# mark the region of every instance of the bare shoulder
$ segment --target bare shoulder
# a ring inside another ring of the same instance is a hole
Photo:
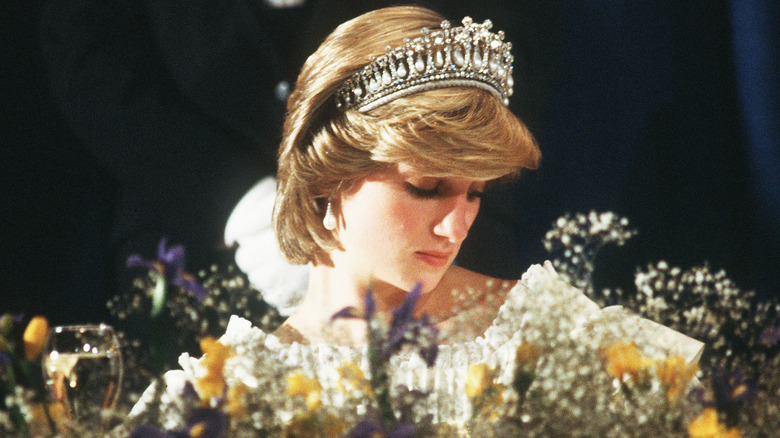
[[[471,340],[482,334],[493,321],[500,307],[504,302],[508,293],[518,280],[504,280],[488,276],[453,265],[447,272],[439,284],[422,303],[420,310],[430,315],[438,325],[444,338],[445,342],[453,342],[455,334],[459,338],[464,337]],[[463,322],[468,322],[468,327],[464,327]]]

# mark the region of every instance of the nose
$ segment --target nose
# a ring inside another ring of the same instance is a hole
[[[451,197],[450,202],[444,204],[445,207],[440,220],[434,225],[434,233],[439,236],[445,237],[452,243],[459,245],[467,236],[468,232],[476,217],[479,209],[479,201],[469,199],[468,195],[460,195]]]

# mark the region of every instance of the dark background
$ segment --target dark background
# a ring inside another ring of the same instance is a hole
[[[105,302],[125,284],[122,262],[131,251],[152,257],[161,235],[187,246],[193,269],[229,256],[220,243],[225,221],[236,201],[259,178],[272,172],[284,105],[276,90],[281,81],[292,83],[303,60],[339,22],[389,2],[309,1],[299,7],[275,10],[258,0],[219,1],[3,1],[0,105],[2,109],[2,237],[0,241],[0,310],[45,314],[55,323],[107,320]],[[611,210],[628,217],[641,234],[626,247],[607,256],[617,282],[629,279],[635,266],[662,259],[684,266],[705,263],[725,269],[738,284],[765,295],[778,294],[777,275],[780,271],[780,48],[780,5],[772,0],[752,2],[605,2],[541,1],[425,2],[455,21],[468,14],[476,20],[490,19],[514,43],[516,89],[511,106],[538,137],[544,156],[543,165],[503,193],[486,201],[458,263],[497,277],[516,278],[531,264],[546,259],[540,240],[555,218],[567,211]]]

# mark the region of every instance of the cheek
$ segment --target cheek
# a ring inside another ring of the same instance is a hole
[[[372,184],[365,184],[363,189],[353,196],[343,201],[342,206],[342,212],[344,216],[345,228],[342,238],[357,242],[362,244],[369,243],[371,247],[393,245],[414,229],[414,225],[417,221],[417,217],[420,213],[411,203],[399,196]]]
[[[386,205],[386,209],[388,228],[392,229],[401,238],[405,236],[413,237],[416,232],[428,226],[430,213],[425,203],[416,202],[415,200],[402,197],[398,197],[389,201]]]

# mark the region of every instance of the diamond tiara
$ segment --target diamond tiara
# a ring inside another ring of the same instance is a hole
[[[441,30],[422,29],[420,37],[404,40],[404,44],[394,49],[388,46],[386,54],[372,59],[370,63],[354,74],[340,86],[335,95],[337,107],[342,110],[355,109],[361,112],[366,112],[398,98],[425,90],[459,86],[474,87],[490,91],[506,105],[513,91],[511,42],[504,42],[504,32],[491,33],[492,22],[486,19],[482,24],[474,23],[470,17],[462,19],[463,27],[451,27],[450,22],[445,20],[441,24]]]

